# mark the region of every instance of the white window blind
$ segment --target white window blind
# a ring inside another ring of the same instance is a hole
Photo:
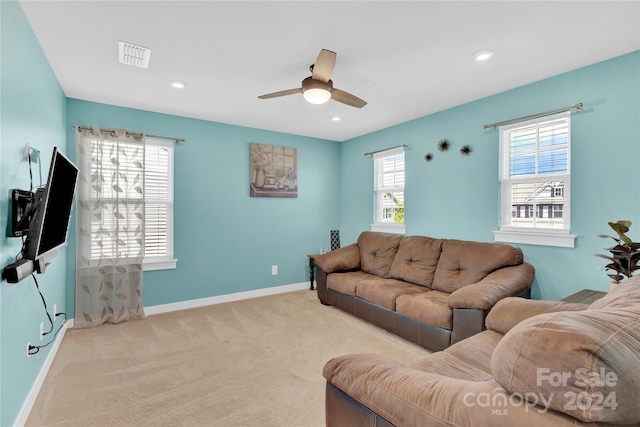
[[[171,234],[172,191],[171,169],[172,159],[172,145],[159,145],[147,142],[145,153],[145,259],[154,257],[171,258],[172,254],[170,248]]]
[[[571,140],[570,112],[553,115],[507,126],[500,127],[501,148],[500,171],[501,194],[500,221],[500,230],[508,232],[549,233],[559,233],[568,234],[570,230],[570,144]],[[534,243],[532,242],[514,241],[518,243]]]
[[[405,173],[404,147],[398,147],[392,149],[379,152],[373,154],[374,164],[374,186],[375,190],[374,201],[375,211],[374,224],[372,229],[382,231],[390,231],[404,233],[405,198],[404,199]]]
[[[100,191],[98,186],[92,186],[91,198],[96,199],[96,203],[102,203],[104,212],[124,212],[124,214],[102,215],[92,221],[92,236],[103,235],[111,230],[118,230],[119,240],[97,238],[92,240],[91,253],[92,259],[108,258],[125,258],[129,255],[120,249],[125,247],[129,251],[139,251],[143,242],[136,234],[134,228],[127,219],[136,206],[144,202],[144,270],[175,268],[176,262],[173,257],[173,147],[170,142],[147,138],[143,153],[142,143],[114,142],[112,146],[106,147],[103,140],[100,144],[95,140],[92,144],[92,152],[99,153],[105,150],[118,150],[121,156],[140,159],[129,163],[120,162],[109,156],[97,155],[92,158],[92,177],[99,177],[98,170],[104,176],[118,176],[119,180],[128,184],[123,186],[103,186]],[[97,191],[102,192],[99,202]],[[142,171],[142,162],[144,162],[144,177]]]

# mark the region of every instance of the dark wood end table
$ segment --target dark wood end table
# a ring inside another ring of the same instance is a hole
[[[606,295],[606,292],[598,291],[588,289],[584,289],[576,293],[568,296],[562,299],[563,302],[575,303],[590,304]]]
[[[309,259],[309,263],[310,273],[309,272],[310,280],[310,290],[314,290],[315,268],[315,258],[320,255],[318,254],[311,254],[307,255]]]

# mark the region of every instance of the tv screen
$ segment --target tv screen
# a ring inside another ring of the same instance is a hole
[[[55,255],[55,250],[66,243],[78,173],[78,169],[58,148],[54,147],[47,183],[45,187],[37,190],[35,200],[37,211],[30,225],[23,255],[25,259],[47,261]]]

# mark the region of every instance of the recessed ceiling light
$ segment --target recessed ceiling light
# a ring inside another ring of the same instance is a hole
[[[472,55],[475,61],[480,62],[485,61],[489,59],[493,56],[493,52],[489,50],[482,50],[477,52]]]
[[[170,81],[171,86],[172,86],[175,88],[182,89],[186,87],[187,85],[187,83],[183,81],[175,80],[171,80],[173,81]]]
[[[331,116],[331,120],[335,122],[337,122],[341,120],[341,118],[337,116],[333,116],[332,118]]]

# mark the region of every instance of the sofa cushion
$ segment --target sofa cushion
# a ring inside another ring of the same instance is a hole
[[[406,236],[401,239],[395,259],[394,259],[389,273],[391,278],[399,279],[422,286],[431,287],[442,246],[444,240],[421,236]]]
[[[389,310],[396,311],[396,299],[403,295],[425,292],[429,292],[426,288],[394,279],[385,279],[377,278],[374,280],[361,281],[356,286],[356,296]]]
[[[356,295],[356,285],[364,281],[377,279],[377,277],[360,271],[354,271],[356,272],[334,273],[327,275],[327,281],[326,285],[327,287],[343,294],[354,296]]]
[[[505,244],[452,240],[445,240],[442,246],[442,250],[435,273],[433,282],[432,289],[450,293],[465,286],[479,281],[490,273],[500,268],[517,265],[523,263],[523,254],[521,249]]]
[[[448,306],[447,299],[449,294],[438,291],[428,291],[420,293],[399,296],[396,302],[396,311],[414,319],[445,329],[451,330],[453,325],[453,310]]]
[[[630,306],[628,305],[640,304],[640,292],[637,291],[640,289],[640,276],[634,276],[634,277],[626,280],[618,284],[609,292],[601,298],[593,302],[586,310],[594,310],[605,308],[622,308]]]
[[[495,348],[502,338],[504,336],[496,331],[486,330],[481,332],[456,343],[442,351],[456,357],[462,361],[491,375],[491,359]]]
[[[419,371],[441,375],[450,378],[471,381],[488,381],[493,379],[490,373],[475,367],[458,358],[454,355],[442,351],[434,353],[428,357],[423,358],[407,365],[407,367]]]
[[[640,281],[629,283],[636,289],[625,289],[611,296],[603,303],[584,311],[541,314],[520,322],[505,335],[494,351],[491,366],[494,377],[508,391],[528,397],[543,397],[552,409],[568,414],[585,422],[602,422],[627,425],[640,425],[640,372],[640,293],[638,289]],[[630,295],[624,303],[624,293]]]
[[[496,303],[487,316],[485,322],[486,328],[500,333],[505,334],[516,325],[522,321],[536,315],[555,312],[566,311],[578,311],[587,309],[589,305],[577,303],[570,303],[561,301],[543,300],[533,300],[516,297],[508,297],[501,300]]]
[[[389,272],[397,251],[402,236],[383,233],[365,231],[360,234],[357,244],[360,250],[360,258],[361,268],[364,272],[385,278],[389,278]]]

